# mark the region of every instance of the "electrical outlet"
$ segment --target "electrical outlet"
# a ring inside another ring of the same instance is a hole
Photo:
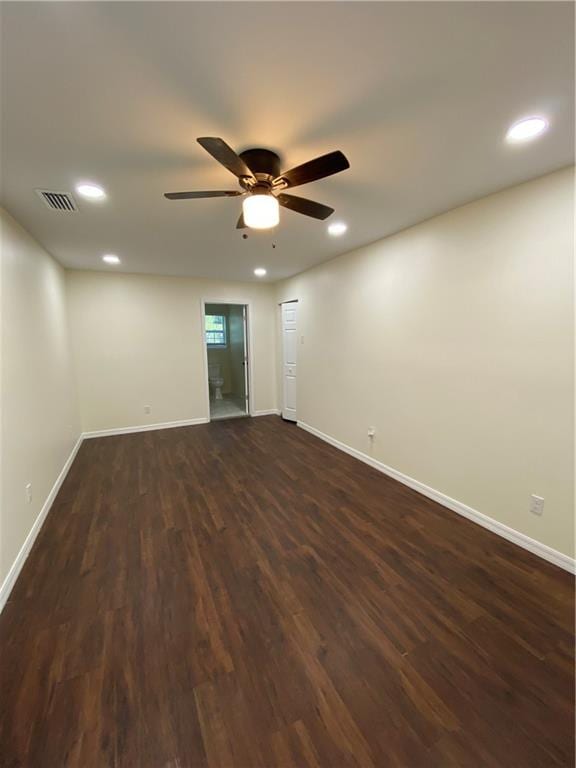
[[[25,487],[26,502],[28,503],[28,504],[32,502],[32,484],[28,483]]]
[[[149,405],[145,405],[144,407],[144,411],[146,414],[150,414],[151,410],[151,406]]]
[[[533,494],[531,495],[530,508],[531,513],[537,516],[542,516],[544,509],[544,498]]]
[[[375,437],[376,430],[375,427],[369,427],[367,433],[369,438],[372,439]]]

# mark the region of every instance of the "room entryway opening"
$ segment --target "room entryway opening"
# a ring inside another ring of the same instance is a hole
[[[203,311],[206,357],[206,368],[210,416],[210,420],[216,420],[247,416],[250,411],[249,405],[248,324],[248,307],[244,304],[203,302]]]

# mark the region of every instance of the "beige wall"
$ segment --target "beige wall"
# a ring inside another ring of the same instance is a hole
[[[313,269],[278,285],[277,301],[299,298],[299,326],[305,342],[299,346],[298,418],[326,434],[447,495],[567,555],[574,553],[573,359],[573,171],[564,170],[467,205]],[[545,497],[545,514],[539,518],[527,512],[531,493]],[[377,432],[372,449],[366,431],[375,425]]]
[[[71,368],[66,315],[64,270],[6,213],[0,211],[1,223],[1,496],[0,523],[0,583],[5,579],[79,436],[80,428]],[[27,503],[25,487],[32,482],[32,501]]]
[[[276,394],[274,356],[274,288],[269,285],[216,282],[196,279],[81,271],[67,273],[70,324],[83,426],[84,431],[107,429],[208,417],[204,360],[201,300],[240,301],[250,303],[254,378],[252,390],[255,411],[276,408]],[[146,405],[152,406],[150,415],[143,412]]]

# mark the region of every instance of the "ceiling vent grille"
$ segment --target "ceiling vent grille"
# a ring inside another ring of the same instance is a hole
[[[72,195],[68,193],[37,189],[36,192],[46,205],[50,209],[62,212],[76,212],[78,209]]]

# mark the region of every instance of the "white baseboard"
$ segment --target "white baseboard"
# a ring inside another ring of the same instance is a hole
[[[45,501],[5,579],[0,588],[0,613],[6,602],[28,556],[51,507],[62,484],[74,460],[82,442],[84,436],[80,435],[55,482]]]
[[[576,573],[576,561],[572,558],[509,527],[482,513],[392,468],[360,451],[349,446],[303,422],[299,421],[298,426],[317,437],[337,448],[446,507],[561,568],[572,573]]]
[[[209,423],[209,419],[201,417],[193,419],[183,420],[161,423],[156,423],[145,425],[107,429],[84,432],[82,437],[85,439],[142,432],[149,431],[190,426]]]
[[[271,415],[280,415],[280,411],[277,409],[270,409],[268,410],[262,410],[254,411],[251,415],[255,417]]]

